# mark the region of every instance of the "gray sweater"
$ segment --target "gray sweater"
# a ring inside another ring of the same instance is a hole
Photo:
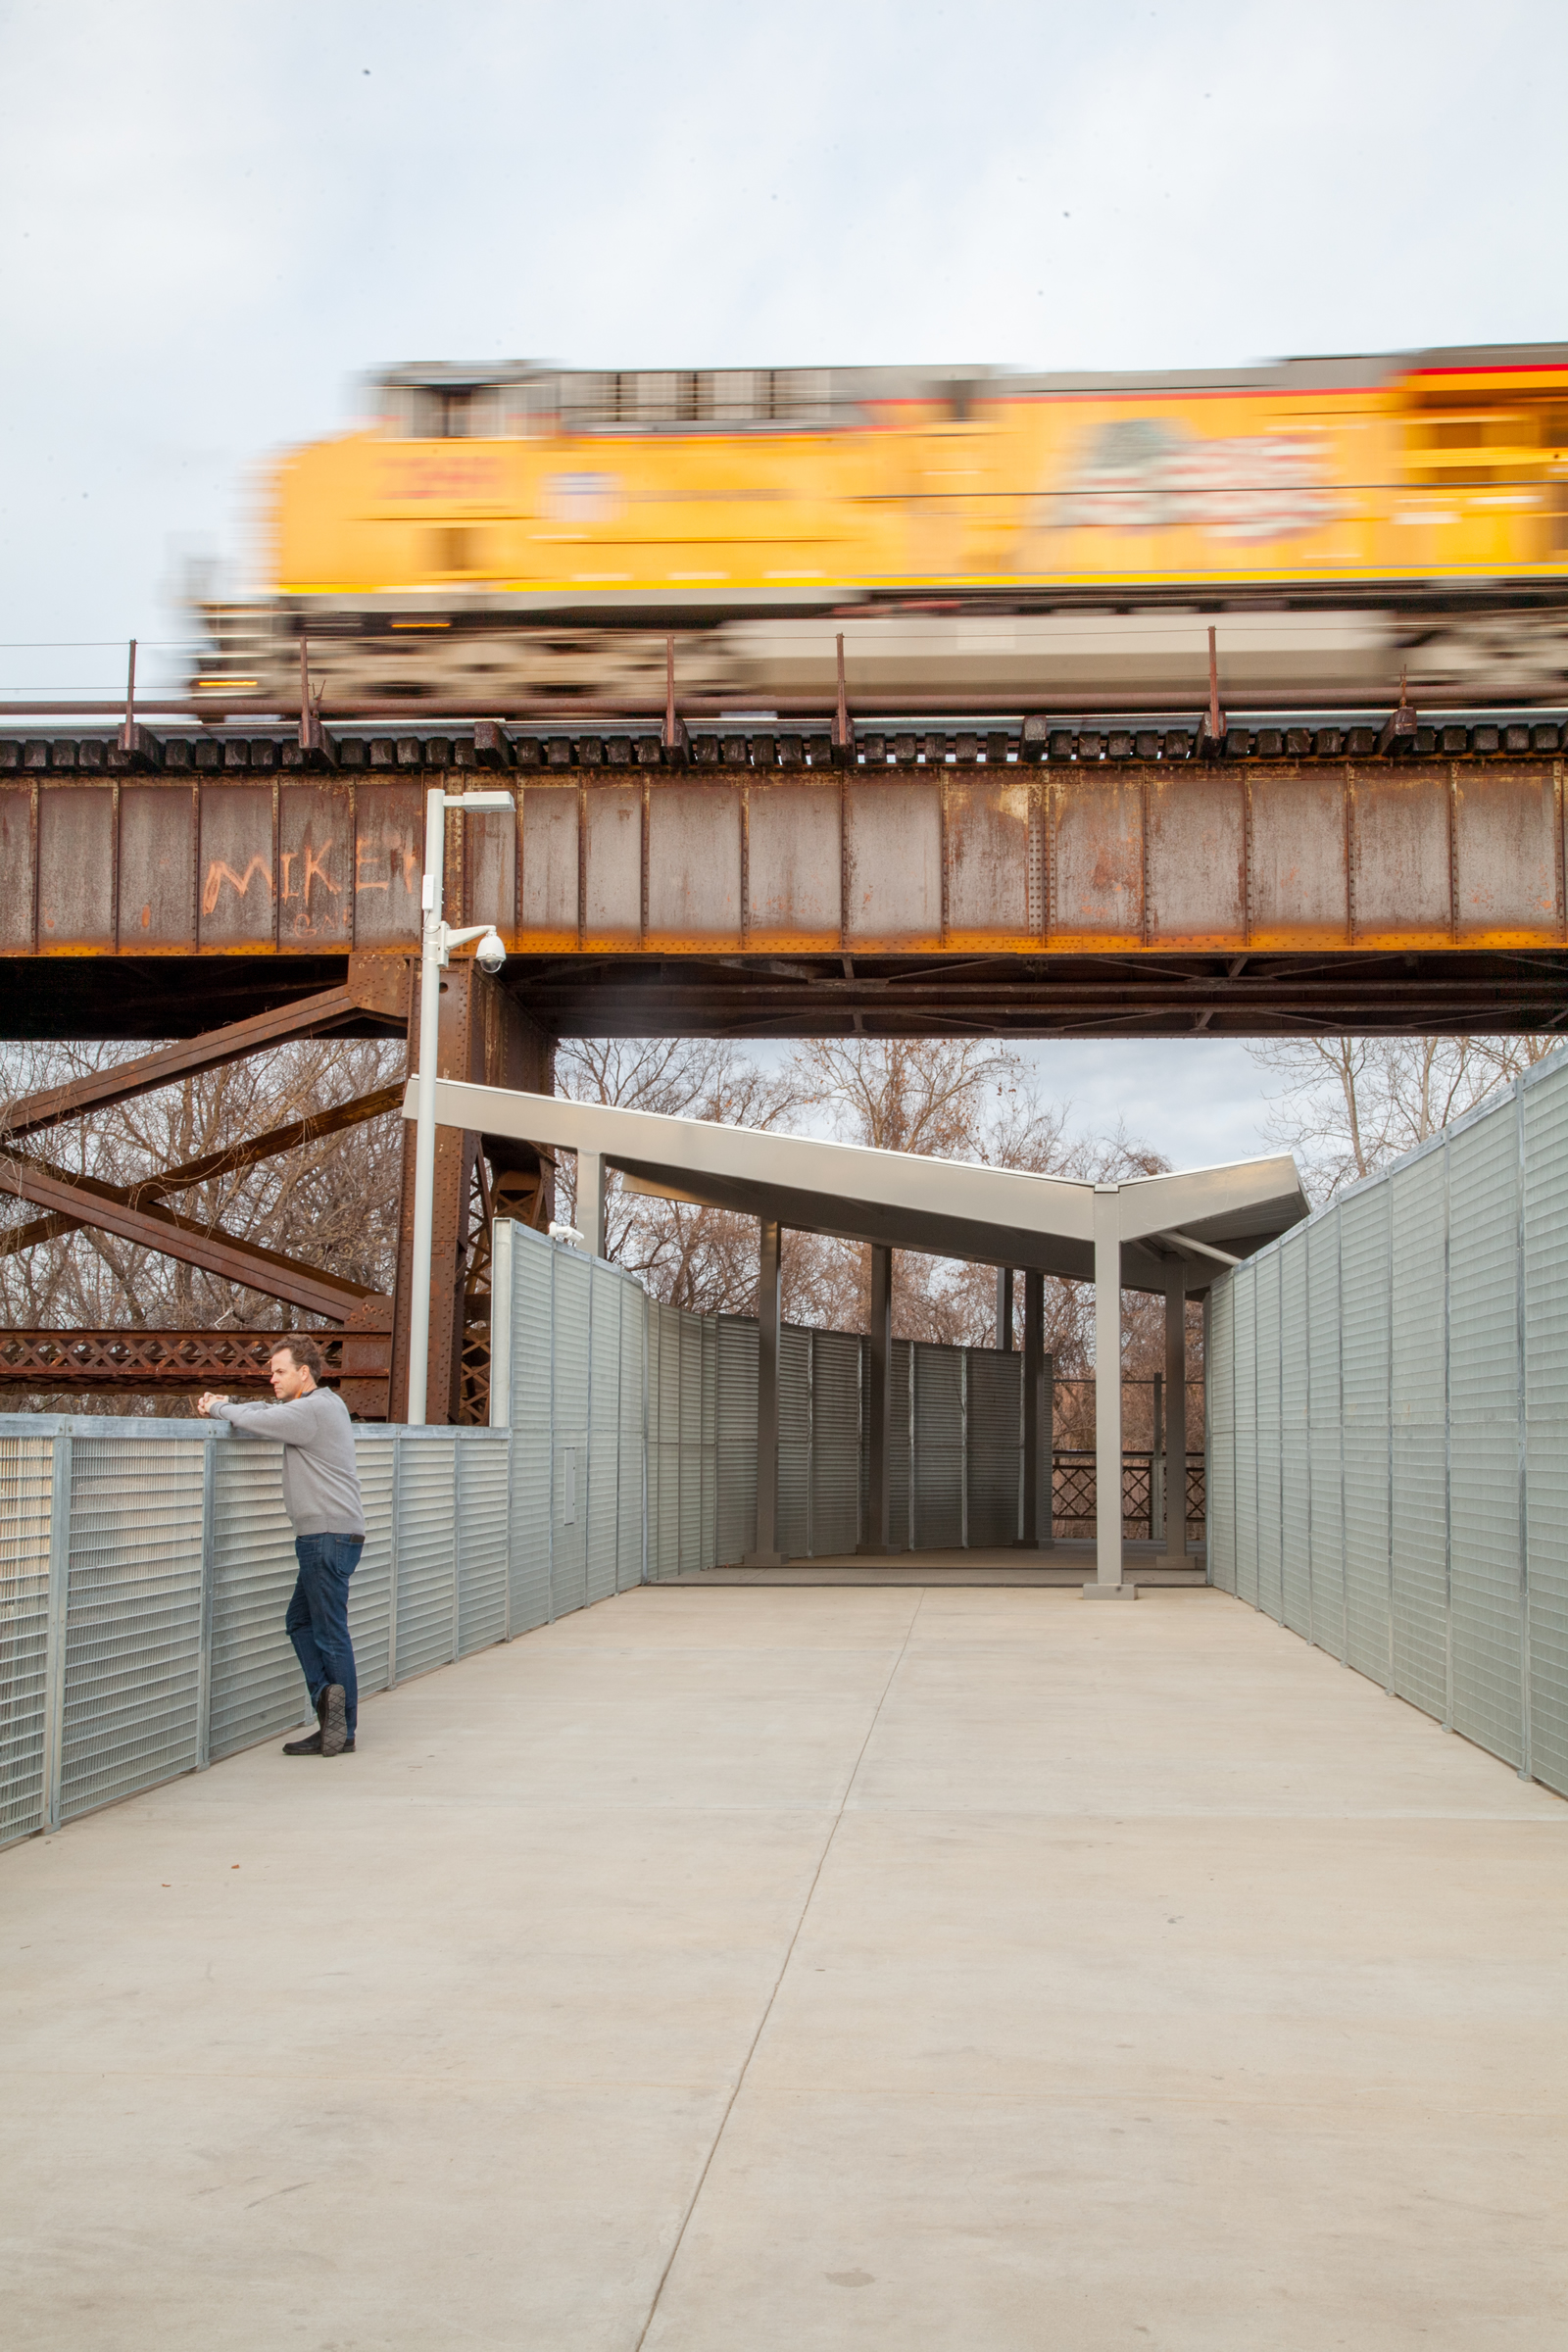
[[[282,1479],[285,1506],[297,1535],[331,1534],[364,1538],[366,1530],[355,1457],[353,1427],[348,1411],[337,1393],[318,1388],[287,1403],[248,1404],[224,1403],[216,1412],[243,1433],[282,1441]]]

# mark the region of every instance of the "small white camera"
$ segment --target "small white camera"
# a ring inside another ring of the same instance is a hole
[[[500,970],[506,959],[506,949],[496,931],[492,930],[485,933],[478,943],[475,952],[475,959],[483,971],[493,975]]]

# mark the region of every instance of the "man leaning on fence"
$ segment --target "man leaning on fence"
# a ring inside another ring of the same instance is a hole
[[[270,1405],[235,1404],[222,1395],[203,1395],[200,1411],[228,1421],[241,1433],[281,1440],[284,1503],[295,1531],[298,1577],[284,1622],[305,1675],[319,1726],[315,1734],[284,1745],[284,1754],[336,1756],[356,1748],[357,1680],[347,1616],[349,1583],[363,1549],[365,1527],[351,1418],[339,1396],[320,1385],[325,1368],[317,1343],[302,1335],[282,1341],[270,1355],[270,1378],[276,1401]]]

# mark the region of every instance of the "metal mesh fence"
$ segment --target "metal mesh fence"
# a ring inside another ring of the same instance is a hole
[[[46,1436],[18,1434],[0,1436],[0,1843],[32,1829],[41,1817],[45,1767],[46,1685],[50,1590],[53,1442]]]
[[[1210,1577],[1438,1720],[1568,1795],[1568,1294],[1561,1238],[1568,1227],[1568,1054],[1557,1054],[1518,1080],[1505,1095],[1361,1185],[1214,1286],[1209,1323]]]

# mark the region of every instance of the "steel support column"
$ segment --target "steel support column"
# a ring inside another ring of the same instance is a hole
[[[786,1564],[777,1544],[781,1230],[776,1220],[763,1219],[760,1221],[760,1246],[758,1301],[759,1341],[757,1455],[757,1522],[755,1549],[746,1555],[744,1565],[768,1567]]]
[[[1122,1490],[1121,1250],[1119,1187],[1111,1183],[1096,1185],[1094,1199],[1096,1415],[1097,1579],[1083,1588],[1086,1596],[1136,1596],[1136,1586],[1123,1583]]]
[[[892,1247],[870,1245],[870,1303],[867,1400],[868,1478],[867,1526],[859,1549],[866,1554],[886,1554],[891,1547],[892,1385],[891,1378]]]
[[[606,1171],[602,1153],[585,1152],[577,1152],[577,1173],[575,1222],[582,1235],[584,1249],[595,1258],[604,1258],[606,1242]]]
[[[470,958],[455,960],[441,976],[438,1076],[496,1087],[547,1093],[553,1088],[553,1046],[502,984],[484,974]],[[439,1128],[436,1136],[429,1354],[425,1420],[431,1425],[454,1424],[460,1414],[466,1319],[465,1293],[469,1251],[469,1210],[475,1162],[483,1139],[475,1132]],[[415,1122],[405,1121],[397,1282],[392,1362],[392,1413],[406,1418],[415,1166]],[[412,992],[409,1067],[417,1068],[419,1049],[417,992]]]
[[[996,1276],[996,1317],[994,1346],[997,1350],[1004,1353],[1012,1351],[1013,1338],[1013,1269],[998,1269]]]
[[[1187,1460],[1186,1400],[1186,1266],[1181,1259],[1172,1259],[1166,1268],[1164,1333],[1165,1474],[1164,1544],[1156,1565],[1185,1568],[1189,1563],[1186,1546],[1186,1482]]]
[[[1044,1274],[1032,1267],[1024,1272],[1024,1323],[1022,1364],[1022,1415],[1023,1480],[1021,1547],[1049,1547],[1053,1541],[1054,1406],[1054,1363],[1044,1350]]]

